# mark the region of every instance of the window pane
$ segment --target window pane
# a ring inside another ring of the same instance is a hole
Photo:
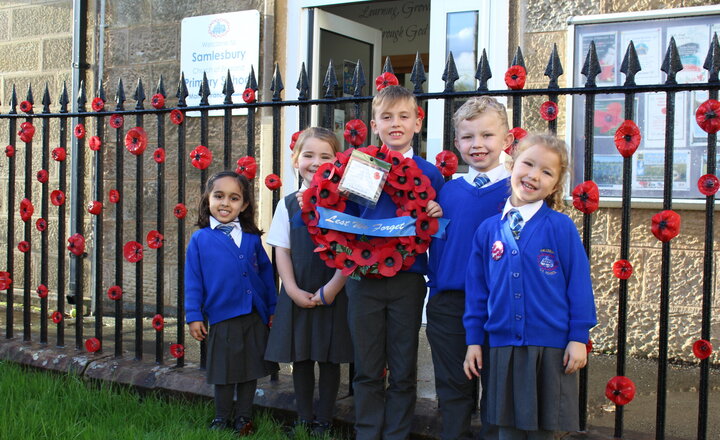
[[[455,12],[447,14],[446,38],[447,38],[446,51],[446,60],[449,53],[452,52],[460,79],[455,83],[455,90],[460,91],[475,90],[475,74],[477,63],[477,46],[478,36],[477,32],[478,24],[478,11],[466,11],[464,12]]]

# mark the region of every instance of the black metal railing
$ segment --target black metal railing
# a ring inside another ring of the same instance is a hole
[[[134,94],[135,108],[126,110],[123,81],[118,81],[114,110],[107,110],[104,88],[99,87],[92,112],[87,111],[84,85],[78,92],[78,111],[69,113],[67,89],[61,92],[58,111],[52,113],[47,85],[42,99],[42,113],[32,113],[33,95],[29,88],[23,114],[18,113],[18,100],[14,86],[8,112],[0,115],[8,128],[8,142],[19,154],[9,154],[2,166],[8,177],[4,182],[7,208],[6,268],[12,278],[22,278],[7,290],[6,339],[15,337],[15,292],[22,291],[23,340],[32,340],[31,290],[35,279],[56,293],[56,318],[66,316],[66,297],[75,310],[75,348],[84,349],[83,318],[87,286],[93,286],[94,337],[103,344],[103,316],[114,314],[114,354],[119,357],[130,341],[123,341],[123,317],[135,318],[134,357],[143,358],[144,331],[148,330],[143,318],[153,314],[163,317],[168,310],[168,299],[175,303],[175,315],[180,317],[176,335],[170,338],[176,343],[185,345],[183,272],[188,218],[179,214],[182,208],[172,208],[177,221],[166,222],[170,201],[183,205],[195,200],[208,176],[207,168],[197,172],[188,166],[188,130],[201,145],[209,146],[211,125],[209,111],[222,110],[222,148],[214,148],[222,156],[222,168],[230,168],[239,150],[249,156],[255,156],[258,132],[255,120],[259,110],[269,109],[272,125],[272,173],[281,174],[282,123],[302,129],[308,125],[312,108],[320,108],[322,125],[331,127],[334,108],[351,103],[357,116],[372,98],[365,90],[366,80],[359,61],[352,82],[352,97],[336,96],[338,81],[332,63],[327,70],[320,99],[310,100],[309,83],[304,64],[297,84],[298,100],[282,100],[284,87],[277,65],[271,81],[272,99],[259,102],[234,103],[232,99],[234,89],[229,71],[226,79],[223,104],[210,105],[207,77],[202,80],[199,106],[187,107],[188,91],[182,74],[175,96],[177,100],[173,108],[162,105],[146,108],[144,87],[139,79]],[[720,48],[715,35],[704,65],[709,78],[707,83],[677,84],[675,74],[683,68],[674,41],[670,42],[662,68],[667,78],[664,84],[637,85],[633,79],[641,67],[631,42],[620,70],[627,77],[623,86],[596,86],[595,77],[601,72],[594,43],[590,45],[582,72],[587,80],[583,87],[559,87],[558,78],[564,73],[556,47],[552,51],[544,74],[550,79],[546,88],[507,90],[488,90],[488,80],[492,75],[484,50],[476,72],[477,91],[455,91],[454,84],[459,77],[450,53],[442,79],[445,83],[444,91],[424,93],[425,69],[418,55],[410,77],[418,101],[442,100],[444,104],[444,148],[451,148],[454,101],[477,95],[504,96],[512,100],[513,127],[522,127],[524,98],[543,95],[557,105],[560,96],[584,95],[584,180],[593,180],[593,116],[596,95],[617,94],[625,95],[625,119],[635,119],[633,102],[638,93],[665,92],[667,105],[663,210],[672,208],[675,94],[686,91],[707,90],[711,99],[717,99],[719,90]],[[669,292],[672,242],[662,243],[659,328],[656,438],[664,438],[667,382]],[[124,166],[129,156],[122,146],[129,126],[139,127],[152,126],[156,141],[148,141],[167,152],[167,160],[156,160],[154,183],[157,188],[154,207],[149,204],[146,190],[153,178],[146,178],[147,165],[144,154],[135,155],[134,176]],[[67,151],[72,132],[68,127],[69,121],[84,126],[88,121],[102,145],[88,164],[84,137],[73,139],[71,178],[75,184],[68,189],[67,180],[69,172],[66,160],[60,160],[50,181],[37,186],[32,180],[34,156],[39,154],[41,169],[51,169],[52,145]],[[712,294],[715,196],[706,195],[702,303],[702,339],[710,340]],[[150,229],[164,234],[166,243],[175,243],[175,258],[166,259],[164,246],[154,251],[155,284],[152,288],[144,283],[148,270],[142,258],[128,271],[123,248],[128,240],[143,243]],[[632,160],[626,156],[622,166],[622,214],[619,259],[628,259],[630,250],[631,190]],[[628,280],[618,279],[617,376],[626,375]],[[50,243],[50,228],[43,228],[37,237],[29,220],[16,232],[18,190],[28,199],[40,201],[40,217],[55,224],[56,243]],[[706,439],[708,413],[709,359],[700,360],[698,439]],[[50,324],[48,298],[40,299],[40,342],[49,344],[48,325],[56,326],[56,345],[65,346],[64,320]],[[114,219],[100,212],[86,221],[86,183],[92,186],[92,200],[115,205]],[[66,253],[68,235],[92,236],[91,262],[85,252]],[[587,254],[592,257],[593,214],[583,214],[581,235]],[[18,143],[18,126],[23,122],[40,123],[40,138]],[[586,429],[588,369],[581,371],[581,429]],[[707,174],[716,174],[716,134],[710,133],[707,142]],[[109,286],[122,286],[134,283],[134,295],[121,296],[111,305],[105,293]],[[173,109],[200,113],[198,118],[166,126],[165,119]],[[158,329],[155,340],[155,362],[166,362],[164,330]],[[246,109],[244,137],[233,132],[233,109]],[[52,183],[71,200],[72,225],[67,222],[67,202],[59,203],[50,192]],[[15,261],[18,231],[31,246],[20,263]],[[623,406],[615,407],[615,437],[623,437]],[[281,109],[290,106],[298,107],[299,121],[283,121]],[[119,200],[110,201],[104,188],[110,186],[120,194]],[[167,98],[162,77],[153,97]],[[249,89],[259,90],[253,69],[246,84]],[[511,65],[526,66],[519,47]],[[31,253],[40,248],[39,276]],[[145,302],[154,288],[155,297],[150,314]],[[550,120],[544,128],[557,133],[557,120]],[[123,117],[125,125],[111,124],[114,129],[105,129],[107,123]],[[166,284],[168,273],[177,275],[177,282]],[[201,344],[201,366],[205,366],[205,348]],[[56,267],[56,279],[50,279],[50,266]],[[280,198],[276,190],[272,199],[274,207]],[[393,72],[388,59],[383,71]],[[134,221],[134,231],[124,227]],[[150,206],[156,217],[145,213]],[[181,356],[175,365],[185,366]],[[135,191],[134,200],[125,197]]]

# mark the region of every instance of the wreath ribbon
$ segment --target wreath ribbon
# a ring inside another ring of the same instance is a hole
[[[416,235],[416,220],[410,216],[405,216],[381,219],[373,219],[361,218],[337,211],[317,206],[317,211],[319,214],[318,223],[318,227],[362,235],[377,237],[395,237],[412,236]],[[440,218],[438,230],[432,237],[437,238],[443,238],[449,220]]]

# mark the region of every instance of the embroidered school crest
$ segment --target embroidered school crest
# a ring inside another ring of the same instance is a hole
[[[492,258],[497,261],[498,260],[503,256],[504,252],[504,246],[502,242],[498,240],[494,242],[491,251]]]
[[[541,250],[537,258],[538,264],[539,269],[543,272],[548,275],[556,275],[558,267],[558,263],[557,258],[554,251],[549,249],[541,249]]]

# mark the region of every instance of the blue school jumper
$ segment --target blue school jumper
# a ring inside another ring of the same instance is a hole
[[[483,344],[487,337],[490,347],[513,346],[533,346],[565,348],[570,340],[587,344],[590,330],[597,322],[588,260],[574,223],[568,216],[553,210],[543,203],[542,207],[524,226],[517,241],[513,237],[507,221],[499,215],[492,217],[481,224],[475,235],[466,278],[466,308],[463,321],[467,333],[466,340],[468,345]]]
[[[426,307],[427,321],[426,332],[432,355],[436,389],[442,421],[441,439],[473,439],[470,424],[472,414],[476,406],[477,380],[465,378],[462,367],[466,352],[465,333],[462,320],[465,307],[465,278],[468,261],[472,248],[472,239],[479,225],[486,219],[501,212],[510,193],[509,176],[479,189],[464,177],[459,177],[444,184],[437,199],[443,210],[443,217],[449,220],[444,238],[435,238],[431,243],[429,257],[429,280],[430,296]],[[486,417],[487,369],[481,370],[482,394],[480,405],[482,426],[479,438],[490,440],[497,438],[497,428],[489,424]],[[489,361],[488,350],[483,350],[484,364]]]
[[[277,297],[272,265],[262,245],[259,235],[243,232],[240,248],[221,231],[205,227],[195,232],[192,236],[186,252],[185,275],[185,305],[187,322],[201,321],[206,317],[211,325],[230,318],[251,313],[254,308],[266,325],[270,315],[274,314]]]
[[[409,435],[416,398],[416,377],[418,338],[425,292],[425,282],[423,274],[427,273],[427,255],[418,255],[412,267],[389,278],[376,279],[364,278],[359,280],[347,279],[346,290],[349,301],[348,319],[353,342],[355,362],[355,376],[353,380],[355,394],[356,436],[358,440],[382,438],[386,440],[406,439]],[[382,192],[375,209],[348,204],[353,215],[372,219],[396,217],[397,207],[386,192]],[[436,167],[417,155],[412,158],[429,180],[438,194],[444,181]],[[389,377],[390,385],[386,390],[382,374],[386,364],[390,370]]]

